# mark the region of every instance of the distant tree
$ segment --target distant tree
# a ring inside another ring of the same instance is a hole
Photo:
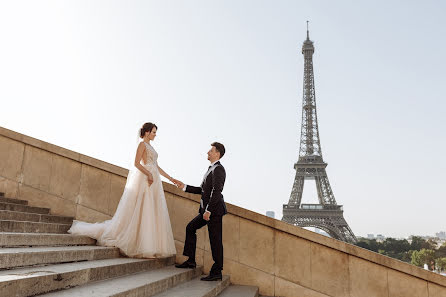
[[[420,251],[416,250],[414,250],[412,251],[411,260],[411,264],[415,265],[419,267],[423,267],[424,265],[424,264],[421,258]]]
[[[438,243],[435,239],[431,238],[427,240],[426,244],[427,246],[423,248],[434,250],[438,249],[437,248]]]
[[[363,240],[359,240],[356,244],[356,245],[365,249],[366,249],[370,250],[370,246],[368,242]]]
[[[378,242],[374,239],[370,239],[362,238],[355,244],[361,247],[378,253],[384,255],[410,263],[417,266],[422,267],[426,264],[428,265],[430,270],[434,270],[438,259],[446,258],[446,244],[443,244],[440,248],[436,249],[437,243],[434,239],[426,240],[417,236],[413,236],[411,243],[405,239],[386,238],[382,243]],[[441,266],[443,262],[440,261]],[[437,268],[438,270],[438,263]]]
[[[401,253],[409,251],[411,246],[407,240],[405,239],[400,240],[392,238],[388,238],[383,242],[382,246],[383,250],[390,254],[401,254]]]
[[[382,244],[377,241],[376,239],[373,239],[369,241],[370,249],[373,251],[378,252],[378,251],[381,247]]]
[[[414,251],[410,250],[409,251],[402,253],[401,258],[398,258],[402,261],[409,263],[411,263],[411,256],[413,252]]]
[[[435,250],[425,249],[424,248],[419,251],[420,257],[420,259],[424,266],[424,264],[426,264],[428,265],[428,269],[432,271],[435,267]]]
[[[410,246],[411,251],[412,250],[416,250],[418,251],[422,249],[423,248],[429,248],[430,246],[426,241],[426,240],[418,236],[413,236],[412,239]]]
[[[446,258],[446,242],[436,250],[436,257],[439,258]]]
[[[446,257],[442,258],[437,258],[435,262],[436,262],[436,266],[437,268],[440,272],[445,271],[446,271]]]
[[[374,239],[369,240],[371,239],[361,238],[356,244],[356,245],[369,250],[376,252],[380,249],[380,243],[379,243]]]
[[[424,249],[424,248],[419,251],[413,251],[411,257],[411,263],[416,266],[423,267],[425,263],[426,264],[428,265],[428,269],[430,270],[434,270],[435,260],[435,252],[434,250]]]

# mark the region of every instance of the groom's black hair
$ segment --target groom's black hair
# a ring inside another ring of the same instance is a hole
[[[220,158],[222,158],[223,157],[225,153],[225,149],[224,145],[218,142],[214,142],[210,145],[212,146],[216,148],[216,149],[220,154]]]

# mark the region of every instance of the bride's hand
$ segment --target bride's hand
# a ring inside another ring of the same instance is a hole
[[[148,184],[150,187],[153,182],[153,178],[151,175],[147,177],[148,183]]]
[[[185,186],[186,185],[182,182],[177,180],[175,184],[178,188],[183,189]]]
[[[177,184],[181,182],[174,178],[171,178],[170,181],[177,186],[179,185]]]

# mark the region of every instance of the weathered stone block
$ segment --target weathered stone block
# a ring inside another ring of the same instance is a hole
[[[428,296],[431,297],[442,297],[446,296],[446,287],[440,286],[436,284],[430,283],[428,283]]]
[[[0,136],[0,176],[8,178],[15,181],[19,181],[20,173],[22,165],[25,146],[23,143],[19,142],[3,136]]]
[[[5,194],[5,196],[8,197],[12,198],[16,198],[18,194],[18,182],[15,181],[7,178],[1,177],[0,178],[0,192],[6,193]]]
[[[19,196],[20,198],[28,201],[30,206],[35,206],[49,208],[51,209],[51,213],[63,216],[67,216],[74,217],[76,213],[76,204],[72,201],[64,199],[58,197],[28,186],[24,185],[19,185]]]
[[[79,193],[80,188],[81,168],[82,167],[80,163],[57,155],[53,155],[51,175],[49,190],[49,192],[55,195],[69,200],[75,202]]]
[[[311,263],[310,259],[311,253],[311,247],[310,242],[280,231],[276,231],[274,254],[275,262],[274,264],[275,268],[275,275],[279,277],[307,287],[311,287]]]
[[[293,282],[288,281],[278,277],[275,277],[275,292],[274,296],[300,297],[331,297],[330,295],[326,295],[306,287],[301,286]],[[365,295],[361,297],[368,296]]]
[[[240,263],[253,267],[272,274],[274,273],[274,232],[272,228],[241,218],[240,221],[240,246],[239,255]]]
[[[105,214],[108,212],[109,199],[111,174],[105,171],[86,165],[82,165],[81,181],[79,198],[78,200],[78,204],[96,210]]]
[[[255,286],[259,287],[259,291],[261,295],[274,296],[274,276],[265,272],[229,259],[225,259],[222,273],[226,275],[230,275],[232,283],[242,285],[246,285]],[[205,251],[205,272],[209,272],[210,266],[213,264],[211,252]]]
[[[311,269],[312,281],[311,288],[319,292],[335,297],[349,297],[349,266],[348,255],[344,253],[315,243],[311,243]]]
[[[92,223],[99,222],[103,222],[103,221],[111,219],[112,216],[107,215],[103,213],[86,207],[81,205],[77,205],[76,216],[75,215],[76,220],[78,220]]]
[[[349,268],[350,290],[350,297],[361,297],[365,296],[372,297],[377,297],[388,296],[387,268],[353,256],[349,256]]]
[[[426,281],[422,280],[406,274],[390,269],[388,271],[388,279],[389,297],[428,297],[428,286]]]
[[[23,168],[23,183],[27,185],[44,191],[49,192],[49,188],[51,175],[52,163],[52,154],[46,151],[36,148],[29,146],[25,146],[25,154]]]
[[[113,216],[116,210],[124,190],[124,188],[126,184],[126,178],[112,174],[111,176],[109,200],[109,205],[107,214]]]
[[[235,261],[239,261],[240,248],[239,243],[240,245],[240,218],[230,214],[228,214],[223,217],[223,244],[225,248],[224,251],[224,257]],[[207,233],[207,239],[209,242],[209,237]]]

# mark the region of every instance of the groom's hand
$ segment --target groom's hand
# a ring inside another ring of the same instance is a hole
[[[209,221],[210,219],[210,214],[212,214],[208,211],[205,211],[204,215],[203,213],[203,218],[205,221]]]

